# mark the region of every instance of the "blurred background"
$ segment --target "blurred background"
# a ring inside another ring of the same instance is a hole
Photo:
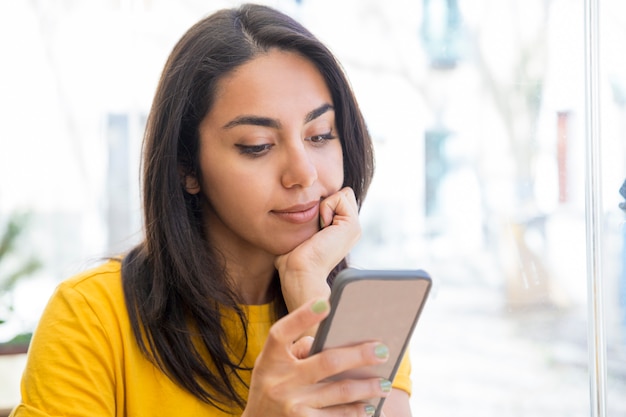
[[[423,268],[433,276],[434,287],[412,341],[414,416],[590,416],[589,307],[585,213],[585,185],[593,179],[585,171],[585,105],[584,4],[574,0],[269,0],[263,2],[296,17],[330,47],[344,65],[375,140],[377,174],[362,210],[363,238],[351,255],[353,265],[365,268]],[[12,407],[19,399],[19,380],[25,359],[24,348],[52,291],[59,282],[109,255],[124,252],[140,238],[139,157],[143,127],[160,72],[173,45],[190,25],[218,8],[236,6],[240,1],[196,0],[16,0],[0,2],[0,342],[0,409]],[[626,6],[622,0],[603,0],[600,10],[600,86],[601,164],[594,176],[601,179],[602,223],[593,231],[601,242],[603,324],[606,341],[606,409],[609,416],[626,416],[626,214],[620,189],[626,178]]]

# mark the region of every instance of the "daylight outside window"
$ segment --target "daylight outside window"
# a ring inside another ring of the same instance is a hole
[[[598,58],[595,114],[598,118],[598,147],[589,147],[586,35],[589,2],[566,0],[301,0],[263,1],[296,17],[331,47],[344,65],[375,141],[376,176],[361,212],[363,236],[350,258],[354,266],[366,268],[423,268],[431,274],[435,285],[411,342],[414,386],[411,402],[414,415],[548,416],[595,416],[593,390],[595,370],[593,328],[601,333],[605,384],[601,407],[609,417],[626,415],[626,153],[626,8],[620,0],[604,0],[598,10]],[[234,6],[238,1],[99,0],[88,2],[31,2],[22,0],[0,3],[0,128],[0,234],[13,229],[10,250],[0,251],[0,348],[17,335],[30,333],[55,285],[95,261],[127,250],[140,237],[139,160],[142,130],[160,71],[173,44],[189,25],[218,8]],[[9,409],[19,398],[19,378],[25,354],[0,355],[0,409]],[[589,294],[589,256],[596,243],[601,294]],[[598,200],[597,223],[590,229],[588,200],[590,183]],[[590,148],[598,153],[597,165],[588,170]],[[599,307],[601,321],[594,323],[593,302]]]

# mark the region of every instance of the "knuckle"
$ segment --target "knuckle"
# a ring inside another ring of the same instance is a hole
[[[277,341],[282,339],[282,335],[283,333],[279,325],[272,325],[270,329],[268,335],[268,339],[269,339],[273,341]]]
[[[364,365],[376,364],[378,361],[374,353],[374,349],[373,345],[368,343],[368,344],[363,345],[360,350],[360,357]]]
[[[265,396],[271,400],[276,402],[280,402],[282,398],[282,387],[278,384],[268,384],[268,385],[265,390]]]
[[[307,416],[307,407],[299,401],[297,397],[291,397],[283,395],[286,391],[281,384],[276,384],[266,389],[265,396],[273,402],[281,404],[281,409],[283,410],[283,414],[296,417],[303,417]]]
[[[339,394],[339,398],[343,401],[350,402],[354,400],[355,388],[351,381],[347,380],[343,380],[338,382],[337,383],[337,389]]]
[[[384,391],[383,393],[382,381],[379,379],[375,379],[371,380],[368,388],[370,392],[370,396],[373,397],[386,397],[386,393]]]
[[[297,417],[305,417],[309,415],[307,407],[303,404],[299,402],[291,400],[285,404],[286,415]]]
[[[347,405],[341,408],[339,414],[340,417],[355,417],[362,416],[363,414],[363,406],[359,404],[350,404],[352,405]]]
[[[333,354],[333,352],[323,352],[319,355],[320,357],[320,368],[322,371],[330,376],[337,372],[341,362],[337,355]]]

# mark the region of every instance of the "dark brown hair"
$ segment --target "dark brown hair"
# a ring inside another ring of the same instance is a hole
[[[344,184],[353,188],[360,206],[373,176],[373,154],[371,140],[351,88],[340,66],[330,51],[309,32],[293,19],[271,8],[257,5],[244,5],[238,8],[218,11],[192,26],[174,47],[161,75],[147,123],[143,145],[142,178],[145,239],[124,258],[122,265],[123,286],[130,320],[138,344],[147,357],[172,379],[201,400],[223,409],[246,404],[237,392],[242,358],[233,357],[222,325],[220,312],[227,308],[236,312],[242,325],[244,352],[247,342],[245,313],[240,309],[238,297],[229,288],[219,250],[210,246],[205,238],[199,197],[185,192],[183,180],[186,174],[199,175],[199,124],[213,105],[215,91],[218,81],[239,66],[272,48],[295,52],[307,58],[318,68],[331,92],[344,159]],[[278,280],[274,280],[280,315],[286,313]],[[335,268],[330,278],[347,265],[345,259]]]

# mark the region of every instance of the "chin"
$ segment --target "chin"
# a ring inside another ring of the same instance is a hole
[[[273,248],[272,252],[277,256],[286,254],[292,251],[309,239],[316,233],[314,231],[309,233],[296,235],[294,234],[290,235],[288,239],[284,239],[276,240],[273,244]]]

